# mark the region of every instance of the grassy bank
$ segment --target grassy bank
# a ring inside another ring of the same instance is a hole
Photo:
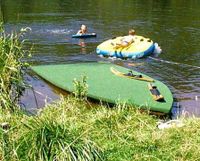
[[[112,109],[103,106],[91,107],[86,103],[78,101],[72,97],[62,99],[58,102],[48,106],[39,112],[37,116],[29,116],[16,112],[11,115],[1,111],[0,122],[8,122],[10,125],[10,130],[1,130],[1,134],[3,148],[0,151],[1,158],[13,158],[16,160],[54,160],[53,159],[64,160],[143,160],[199,160],[200,154],[200,149],[199,145],[200,137],[200,120],[197,118],[192,118],[185,120],[183,120],[185,125],[181,128],[175,128],[160,130],[156,127],[158,119],[154,116],[151,116],[147,113],[142,113],[130,107],[123,105],[119,105]]]

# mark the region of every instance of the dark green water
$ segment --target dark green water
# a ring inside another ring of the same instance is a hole
[[[184,111],[200,115],[200,68],[191,67],[194,66],[200,66],[200,1],[190,0],[147,0],[117,0],[113,1],[109,0],[87,0],[81,1],[75,0],[71,1],[67,0],[35,0],[31,1],[23,0],[1,0],[0,3],[4,21],[7,30],[18,30],[22,27],[31,27],[32,31],[27,36],[34,45],[33,56],[31,59],[27,59],[31,64],[68,63],[80,61],[95,61],[99,60],[110,61],[137,70],[164,82],[169,86],[175,97],[180,103]],[[126,34],[129,28],[134,28],[138,35],[149,37],[160,45],[164,52],[155,59],[147,58],[136,60],[130,60],[126,61],[118,60],[113,60],[97,57],[94,51],[97,45],[103,41],[112,37]],[[48,95],[54,99],[57,97],[58,90],[35,78],[29,77],[28,80],[32,85],[44,95]],[[84,40],[85,47],[81,46],[83,40],[76,39],[72,39],[71,35],[77,32],[81,24],[86,24],[89,31],[98,33],[97,38]],[[128,62],[136,63],[145,63],[136,67],[129,67]],[[175,64],[156,60],[158,59],[181,63]],[[28,93],[25,100],[33,100]],[[44,98],[40,97],[39,98],[44,100]],[[187,64],[191,66],[183,65]]]

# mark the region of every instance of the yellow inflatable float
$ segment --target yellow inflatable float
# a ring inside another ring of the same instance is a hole
[[[97,47],[96,51],[98,55],[101,55],[110,57],[125,58],[133,58],[131,59],[141,58],[149,55],[152,54],[155,48],[154,42],[148,38],[146,38],[142,36],[135,35],[132,43],[125,47],[121,47],[117,48],[112,44],[116,44],[121,42],[119,41],[124,37],[119,37],[105,41],[99,45]]]

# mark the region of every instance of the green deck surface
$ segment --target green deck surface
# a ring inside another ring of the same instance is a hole
[[[126,78],[120,77],[114,74],[110,70],[110,68],[113,67],[118,70],[125,73],[129,71],[129,69],[109,63],[79,63],[77,64],[71,64],[53,65],[33,66],[32,69],[35,72],[40,76],[51,83],[60,88],[72,92],[74,89],[73,82],[74,78],[80,80],[82,76],[87,76],[87,84],[89,85],[88,90],[88,97],[104,101],[111,103],[115,103],[120,101],[123,102],[125,101],[128,104],[135,105],[140,108],[147,109],[147,108],[151,110],[165,113],[169,113],[172,106],[173,100],[172,94],[169,89],[166,85],[159,81],[155,80],[155,84],[165,99],[165,102],[158,102],[153,100],[148,87],[148,82]],[[142,73],[134,72],[134,74],[140,74]]]

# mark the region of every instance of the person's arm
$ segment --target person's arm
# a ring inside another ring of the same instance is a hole
[[[82,31],[80,29],[77,33],[77,35],[81,35],[82,33]]]

